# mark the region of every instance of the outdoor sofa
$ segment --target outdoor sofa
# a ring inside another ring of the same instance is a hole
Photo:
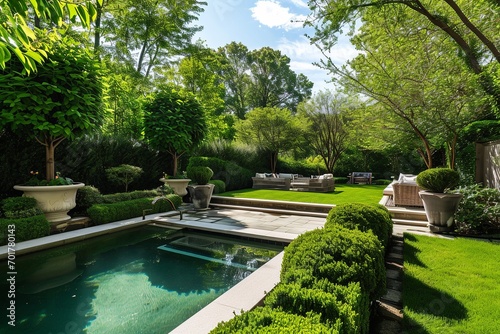
[[[400,174],[398,180],[392,183],[393,197],[393,201],[395,206],[404,206],[423,207],[423,203],[418,193],[421,190],[415,182],[416,176],[409,174]]]
[[[321,192],[329,192],[334,191],[335,187],[335,183],[334,179],[333,174],[326,174],[322,175],[309,178],[307,177],[300,177],[292,180],[291,185],[292,190],[300,191]]]

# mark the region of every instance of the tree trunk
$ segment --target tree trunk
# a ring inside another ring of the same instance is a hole
[[[55,155],[55,148],[54,141],[50,140],[47,140],[47,142],[45,146],[46,152],[46,180],[49,181],[55,178],[55,161],[54,163]]]

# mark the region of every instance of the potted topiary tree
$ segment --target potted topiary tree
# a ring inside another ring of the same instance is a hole
[[[209,167],[195,166],[189,166],[187,170],[187,174],[189,178],[193,181],[193,185],[188,186],[189,193],[193,203],[194,209],[199,210],[204,210],[208,209],[213,192],[214,188],[214,185],[208,183],[213,175],[213,171]]]
[[[93,59],[89,52],[77,42],[66,37],[47,46],[47,60],[39,66],[37,72],[26,75],[23,71],[23,65],[18,59],[13,57],[0,72],[0,125],[10,130],[21,137],[34,139],[46,149],[46,178],[37,182],[34,177],[29,185],[15,186],[14,188],[24,192],[24,196],[33,197],[38,200],[38,205],[50,222],[57,223],[70,219],[67,212],[74,207],[77,188],[84,187],[83,183],[75,183],[70,179],[56,175],[55,162],[55,149],[63,141],[91,131],[100,124],[103,118],[102,107],[102,87],[100,79],[101,73],[99,62]]]
[[[462,198],[462,194],[452,193],[448,192],[459,185],[460,178],[458,172],[449,168],[430,168],[418,174],[416,180],[417,185],[423,190],[419,192],[419,196],[421,197],[429,224],[429,227],[432,232],[443,232],[450,231],[454,222],[454,215]]]
[[[145,138],[152,147],[160,151],[166,151],[171,155],[173,162],[173,166],[171,176],[161,178],[160,180],[173,188],[175,193],[181,197],[187,194],[186,187],[191,180],[178,171],[178,162],[180,157],[194,148],[202,141],[205,135],[207,126],[204,113],[200,104],[192,94],[178,92],[172,87],[168,87],[155,94],[151,101],[147,102],[144,107],[145,111],[144,121],[145,131]]]

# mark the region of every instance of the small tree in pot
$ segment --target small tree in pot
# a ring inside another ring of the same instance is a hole
[[[454,215],[462,198],[461,194],[447,192],[458,186],[460,179],[458,172],[449,168],[430,168],[418,174],[416,180],[417,185],[424,190],[419,192],[419,195],[422,199],[429,224],[429,228],[434,232],[443,232],[450,231],[454,221]]]
[[[210,203],[211,197],[213,193],[214,185],[208,183],[213,175],[213,171],[209,167],[195,166],[189,166],[187,170],[187,175],[192,181],[194,185],[187,186],[193,203],[194,208],[197,210],[204,210],[208,209]]]
[[[35,139],[46,149],[46,180],[38,184],[58,185],[56,187],[14,186],[19,190],[24,191],[25,196],[35,197],[50,222],[58,222],[70,219],[66,212],[75,206],[76,188],[85,186],[82,184],[72,185],[72,180],[65,178],[56,179],[55,156],[55,149],[63,141],[94,130],[103,121],[101,72],[100,65],[82,45],[67,37],[47,45],[47,60],[38,67],[38,71],[29,75],[23,74],[23,64],[16,58],[12,58],[7,64],[5,70],[0,70],[0,125],[23,137]]]

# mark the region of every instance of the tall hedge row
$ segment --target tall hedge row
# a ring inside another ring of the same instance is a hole
[[[384,247],[379,239],[386,241],[393,222],[383,209],[377,206],[359,208],[351,215],[342,212],[349,210],[348,206],[336,210],[329,215],[330,220],[324,229],[318,229],[302,234],[286,247],[281,270],[281,281],[275,289],[267,295],[264,301],[265,306],[256,308],[237,316],[229,321],[220,323],[211,333],[362,333],[369,333],[370,309],[370,302],[382,296],[386,291],[386,278],[384,262]],[[381,225],[380,229],[375,228],[376,224]]]

